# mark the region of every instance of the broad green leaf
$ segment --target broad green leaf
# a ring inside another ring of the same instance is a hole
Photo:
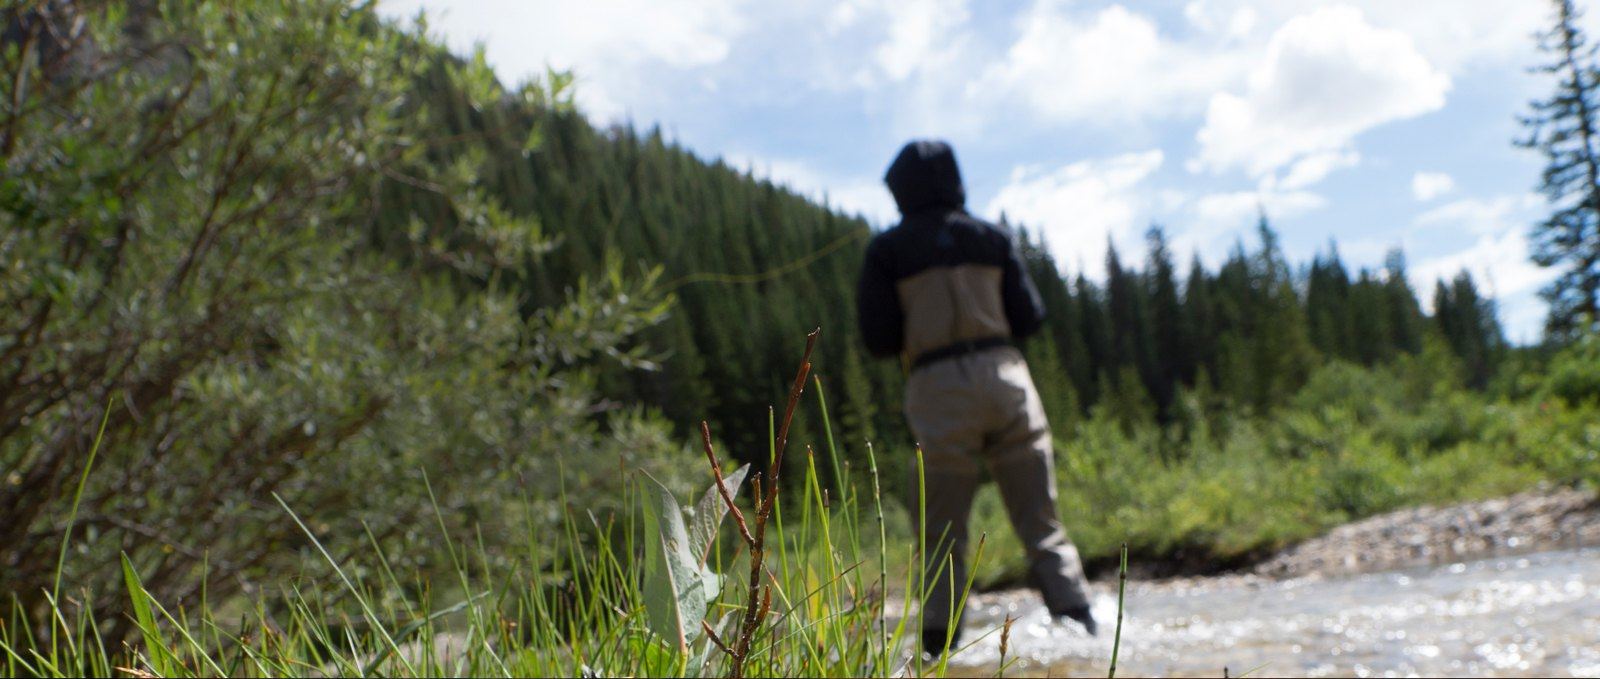
[[[687,644],[699,636],[701,623],[720,586],[720,578],[701,565],[689,541],[681,506],[670,491],[647,473],[640,472],[645,477],[646,561],[644,603],[650,628],[687,657]]]
[[[706,491],[695,507],[688,526],[690,543],[696,550],[697,563],[705,563],[720,526],[728,510],[715,485],[711,485]],[[736,499],[751,466],[746,464],[724,478],[723,482],[731,497]]]

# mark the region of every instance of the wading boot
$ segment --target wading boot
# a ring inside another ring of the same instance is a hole
[[[959,627],[953,635],[946,629],[926,629],[922,631],[922,638],[923,648],[925,652],[935,658],[939,658],[945,651],[954,649],[959,646],[960,634]]]
[[[1097,636],[1098,628],[1097,624],[1093,617],[1089,607],[1084,606],[1057,611],[1052,611],[1052,616],[1059,620],[1067,618],[1080,623],[1090,636]]]

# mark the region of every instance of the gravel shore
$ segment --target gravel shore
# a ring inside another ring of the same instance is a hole
[[[1594,492],[1568,489],[1540,489],[1496,499],[1439,507],[1425,506],[1379,515],[1333,529],[1328,533],[1287,549],[1250,569],[1253,574],[1278,578],[1341,575],[1508,554],[1600,545],[1600,499]]]

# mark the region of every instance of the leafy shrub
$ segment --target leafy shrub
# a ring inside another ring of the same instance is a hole
[[[497,270],[533,265],[550,244],[532,220],[512,213],[483,192],[466,161],[504,138],[434,139],[442,111],[413,101],[412,83],[424,71],[459,80],[486,101],[550,97],[535,84],[513,93],[500,90],[481,61],[458,61],[421,37],[381,25],[370,7],[332,0],[289,3],[249,0],[223,3],[11,3],[0,14],[9,36],[0,57],[6,106],[0,118],[0,375],[0,592],[14,593],[36,621],[46,613],[64,536],[76,526],[62,579],[92,593],[120,586],[122,553],[153,596],[173,606],[272,587],[279,573],[296,571],[308,552],[271,497],[276,493],[308,515],[307,525],[337,555],[381,544],[401,568],[447,574],[451,567],[425,535],[431,495],[443,504],[440,519],[459,531],[481,526],[491,558],[517,546],[520,520],[559,521],[563,496],[601,510],[616,497],[618,464],[673,477],[672,445],[658,417],[605,405],[596,395],[589,365],[641,357],[631,338],[665,313],[649,273],[625,279],[620,266],[590,280],[574,281],[562,303],[531,311],[495,281]],[[95,617],[124,622],[104,632],[117,639],[129,630],[121,598],[105,596]],[[427,200],[381,203],[401,183]],[[91,470],[89,454],[103,421],[105,446]],[[81,513],[67,518],[81,482]]]

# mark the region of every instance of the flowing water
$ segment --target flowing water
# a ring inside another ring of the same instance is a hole
[[[1600,676],[1600,548],[1548,552],[1347,577],[1276,580],[1247,577],[1200,578],[1170,583],[1129,583],[1127,592],[1118,674],[1127,676],[1231,674],[1397,676],[1420,675],[1555,675]],[[1090,638],[1073,623],[1053,623],[1030,591],[980,596],[968,613],[967,638],[978,640],[953,658],[956,673],[992,676],[1001,661],[998,629],[1008,616],[1016,619],[1009,634],[1007,675],[1106,675],[1116,617],[1116,590],[1102,586],[1095,591],[1094,611],[1102,626],[1100,638]]]

